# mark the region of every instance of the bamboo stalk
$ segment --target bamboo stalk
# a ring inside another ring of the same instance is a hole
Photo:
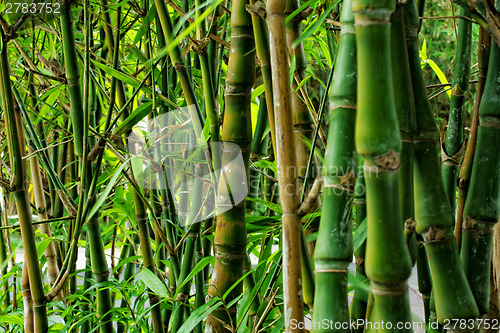
[[[458,21],[458,35],[457,46],[455,50],[455,60],[450,103],[450,111],[445,134],[445,140],[442,149],[442,171],[444,184],[447,196],[453,209],[455,209],[456,199],[456,191],[457,175],[463,154],[463,150],[465,144],[463,136],[463,125],[465,102],[465,95],[468,89],[470,68],[471,48],[472,21],[461,18]],[[465,16],[465,10],[460,7],[459,16]]]
[[[246,241],[245,200],[248,190],[249,158],[252,133],[251,120],[251,89],[254,83],[255,69],[255,56],[251,16],[246,10],[247,0],[235,0],[232,4],[231,26],[232,30],[231,41],[225,91],[225,109],[223,122],[222,137],[224,144],[222,159],[222,167],[218,189],[217,210],[217,221],[214,242],[214,255],[216,259],[208,293],[212,297],[222,297],[230,287],[234,285],[243,275],[243,265],[246,254]],[[236,327],[236,304],[226,310],[220,307],[210,314],[206,323],[205,332],[229,332],[232,327]],[[224,300],[226,304],[235,299],[242,291],[243,284],[239,283]],[[231,161],[241,154],[243,162],[231,165]],[[236,203],[233,198],[239,198]]]
[[[35,331],[34,324],[33,303],[29,281],[29,279],[26,261],[26,254],[25,256],[22,270],[21,281],[21,286],[23,298],[23,309],[24,323],[23,328],[25,333],[34,333]]]
[[[42,278],[37,255],[36,246],[32,224],[31,212],[25,184],[27,171],[26,166],[23,160],[25,145],[23,124],[19,108],[14,108],[14,103],[11,85],[9,63],[7,52],[7,42],[2,29],[0,45],[1,59],[1,72],[0,89],[6,124],[7,141],[13,177],[12,182],[12,186],[20,223],[21,233],[26,252],[25,263],[27,269],[33,302],[34,310],[34,324],[36,333],[44,333],[48,331],[48,324],[45,295],[44,294]]]
[[[500,48],[496,43],[492,43],[485,86],[478,112],[479,124],[477,131],[477,140],[472,168],[470,186],[464,208],[462,228],[463,229],[461,255],[468,281],[477,304],[481,315],[488,313],[490,304],[490,272],[493,235],[493,228],[500,215],[500,156],[497,151],[500,143],[500,102],[498,98],[500,91]],[[500,4],[496,4],[497,9],[500,9]]]
[[[330,126],[328,134],[328,142],[323,171],[324,184],[323,203],[322,213],[314,255],[316,283],[318,292],[315,296],[313,319],[314,324],[326,321],[345,325],[349,323],[349,310],[347,294],[347,267],[352,260],[353,251],[352,234],[352,203],[356,176],[357,160],[354,141],[354,128],[356,116],[356,38],[354,34],[354,17],[352,13],[350,0],[346,0],[343,4],[341,19],[341,29],[332,87],[330,95]],[[315,325],[311,332],[347,332],[346,328],[336,329]]]
[[[82,106],[83,105],[80,82],[80,77],[78,65],[78,59],[76,54],[75,41],[71,16],[71,1],[67,0],[62,0],[61,13],[60,17],[64,51],[65,67],[65,75],[68,82],[68,89],[70,96],[70,103],[72,107],[70,111],[72,122],[75,152],[75,155],[82,156],[83,152],[83,146],[84,128],[83,130],[84,116]]]
[[[479,123],[479,118],[478,114],[480,103],[484,90],[487,72],[491,41],[487,31],[480,27],[478,45],[478,84],[476,88],[476,95],[471,123],[470,135],[468,140],[463,162],[460,169],[458,187],[457,212],[457,220],[455,226],[455,236],[460,250],[462,234],[463,211],[469,186],[473,160],[477,138],[477,130]]]
[[[411,260],[404,238],[399,193],[399,176],[401,143],[394,97],[394,89],[391,71],[390,38],[390,17],[395,9],[396,1],[388,0],[383,1],[355,0],[353,6],[355,21],[356,42],[358,54],[358,87],[356,129],[356,149],[363,158],[366,189],[367,211],[367,237],[365,271],[371,283],[374,300],[369,320],[390,323],[395,327],[398,322],[411,322],[407,281],[411,271]],[[407,328],[398,331],[412,331]]]
[[[30,160],[30,166],[32,179],[33,189],[35,200],[37,214],[40,220],[48,220],[48,214],[43,187],[38,159],[36,156],[32,156]],[[53,285],[59,273],[59,271],[57,263],[58,257],[56,249],[55,242],[51,240],[45,251],[45,256],[47,260],[47,270],[49,282],[52,286]],[[52,233],[47,223],[42,223],[40,226],[42,233],[46,234],[47,238],[52,238]],[[31,146],[28,146],[29,155],[33,153]],[[62,295],[58,296],[57,300],[62,300]]]
[[[367,292],[358,287],[355,288],[350,310],[350,318],[356,323],[356,327],[351,329],[353,333],[363,333],[364,328],[363,325],[358,325],[358,320],[364,320],[367,316],[367,300],[363,299]],[[364,173],[362,170],[358,170],[358,171],[354,193],[353,202],[355,209],[355,220],[358,228],[362,222],[362,221],[366,219],[366,203]],[[367,283],[365,268],[366,246],[366,240],[356,249],[354,249],[354,253],[356,266],[356,278],[363,283]],[[359,166],[363,165],[362,159],[359,157]]]
[[[417,246],[415,228],[413,190],[413,153],[414,149],[413,140],[416,129],[416,122],[415,105],[413,95],[406,43],[404,25],[404,13],[402,4],[397,4],[396,9],[391,18],[391,46],[392,76],[394,83],[394,94],[402,145],[400,156],[399,181],[401,212],[402,211],[402,221],[405,227],[405,234],[413,265],[417,257]]]
[[[299,246],[301,239],[301,221],[297,213],[299,205],[296,176],[296,157],[294,153],[293,121],[292,112],[289,72],[286,39],[285,12],[286,0],[272,0],[267,3],[267,20],[269,32],[270,55],[273,89],[273,99],[275,108],[276,148],[277,168],[281,201],[283,209],[282,221],[283,237],[283,270],[284,292],[285,332],[303,332],[300,325],[291,326],[291,322],[302,323],[304,319],[304,308],[302,296],[301,251]]]
[[[433,291],[435,298],[436,313],[439,323],[443,324],[446,319],[474,318],[478,317],[478,311],[460,262],[453,230],[454,222],[453,211],[446,196],[441,174],[438,157],[438,132],[433,114],[430,106],[420,65],[419,55],[418,34],[419,23],[417,8],[414,0],[405,5],[405,23],[407,31],[407,44],[417,119],[417,130],[414,142],[415,146],[414,165],[414,182],[415,216],[417,222],[416,231],[423,236],[431,270]]]

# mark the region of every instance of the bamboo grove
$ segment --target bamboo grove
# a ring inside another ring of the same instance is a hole
[[[500,325],[500,227],[500,62],[500,1],[453,0],[453,17],[428,17],[425,0],[270,0],[12,1],[0,2],[0,193],[0,332],[120,332],[176,333],[181,332],[418,332],[497,332]],[[453,63],[448,74],[451,82],[428,56],[422,30],[432,20],[453,22]],[[416,274],[422,319],[417,317],[408,280]],[[429,85],[428,63],[442,84]],[[448,103],[435,103],[435,96],[448,94]]]

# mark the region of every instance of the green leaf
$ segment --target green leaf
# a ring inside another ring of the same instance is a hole
[[[152,112],[152,102],[147,102],[142,104],[131,113],[121,124],[116,130],[115,133],[116,135],[120,135],[129,131],[138,123]]]
[[[289,15],[287,17],[285,22],[287,23],[291,20],[298,14],[307,7],[314,3],[315,2],[317,2],[317,0],[309,0],[309,1],[305,3],[298,8]]]
[[[210,257],[206,257],[200,260],[196,265],[191,271],[190,273],[184,280],[181,284],[177,286],[176,293],[177,294],[180,292],[182,287],[187,283],[192,280],[192,279],[195,275],[201,271],[209,264],[213,265],[215,258],[211,256]]]
[[[23,323],[23,319],[21,315],[2,315],[4,316],[0,316],[0,323],[12,324],[19,325],[22,327],[23,327],[24,321]]]
[[[142,23],[139,29],[138,30],[133,42],[134,45],[137,45],[139,41],[144,35],[147,31],[151,24],[154,18],[156,17],[157,13],[156,6],[152,5],[148,12],[141,23]]]
[[[138,278],[143,281],[150,290],[154,293],[165,298],[169,298],[170,297],[167,289],[163,282],[150,270],[146,268],[143,268],[143,270],[137,274]]]
[[[301,35],[293,42],[292,47],[293,49],[299,45],[304,40],[311,36],[314,33],[318,30],[321,25],[325,22],[327,17],[330,13],[340,1],[341,0],[336,0],[334,3],[329,5],[326,9],[313,23],[309,25]]]
[[[446,77],[442,71],[439,67],[433,60],[429,59],[425,61],[428,63],[438,77],[442,85],[443,84],[447,84],[448,85],[444,87],[451,86],[448,81]],[[451,99],[451,90],[447,90],[446,92]]]
[[[194,311],[193,312],[179,329],[177,333],[189,333],[193,332],[195,327],[216,309],[223,304],[218,297],[216,297],[201,306]]]
[[[265,88],[263,84],[255,88],[252,92],[251,99],[254,100],[262,94],[265,90]]]
[[[90,221],[90,220],[97,212],[104,203],[108,198],[116,182],[121,175],[122,170],[124,169],[127,164],[125,161],[121,166],[116,169],[113,176],[104,190],[101,194],[88,214],[86,218],[86,222]]]
[[[53,239],[52,237],[48,238],[45,238],[42,240],[36,245],[38,258],[42,258],[41,257]]]
[[[126,264],[131,262],[135,260],[138,260],[142,257],[140,256],[131,256],[124,259],[119,261],[119,262],[115,267],[113,270],[112,274],[113,274],[117,271],[123,266]]]
[[[353,237],[353,243],[354,251],[359,248],[366,239],[367,235],[367,219],[365,218],[358,226],[355,231]]]
[[[249,197],[245,198],[248,200],[257,202],[262,204],[276,213],[280,215],[282,214],[282,208],[281,206],[264,200],[258,198],[254,198]]]

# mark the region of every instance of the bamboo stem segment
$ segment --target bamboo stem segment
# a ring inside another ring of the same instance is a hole
[[[345,0],[342,9],[341,30],[330,98],[330,126],[328,134],[328,142],[323,172],[324,184],[323,207],[314,256],[316,272],[316,289],[322,291],[315,295],[312,332],[346,332],[344,323],[349,323],[349,313],[347,293],[347,266],[352,260],[353,251],[352,234],[352,208],[354,188],[356,180],[357,156],[355,152],[354,133],[356,113],[356,39],[354,33],[354,19],[351,8],[351,0]],[[335,330],[316,324],[325,322],[342,323],[343,329]]]
[[[279,184],[279,190],[283,211],[282,219],[283,233],[283,270],[285,313],[285,332],[304,332],[301,325],[291,325],[291,323],[304,323],[304,306],[302,296],[301,251],[298,245],[301,241],[301,221],[297,213],[299,205],[296,178],[296,158],[294,150],[294,144],[293,123],[291,106],[289,70],[285,29],[285,10],[286,0],[272,0],[267,3],[267,20],[269,32],[270,58],[273,87],[273,94],[275,114],[276,138],[277,169]]]
[[[251,16],[246,10],[247,0],[235,0],[232,4],[231,27],[231,45],[227,73],[225,93],[225,109],[223,122],[222,135],[223,144],[222,167],[218,185],[217,208],[217,221],[214,242],[214,251],[215,261],[214,270],[208,292],[211,297],[221,297],[243,276],[243,266],[246,255],[246,247],[247,237],[245,213],[246,209],[245,201],[248,191],[250,144],[252,136],[251,117],[251,90],[254,84],[255,70],[255,48]],[[220,307],[210,314],[206,321],[205,333],[219,333],[228,332],[236,326],[236,304],[226,309]],[[243,284],[239,283],[228,295],[224,301],[226,305],[242,293]],[[230,163],[237,158],[242,158],[242,163]]]
[[[395,327],[398,322],[411,322],[407,281],[411,271],[411,262],[403,232],[402,214],[399,200],[399,177],[401,142],[396,112],[391,71],[390,36],[390,17],[395,9],[395,1],[354,0],[353,5],[355,20],[356,41],[358,56],[358,88],[356,126],[355,134],[357,151],[364,159],[364,171],[366,187],[367,215],[366,273],[371,282],[374,301],[371,311],[370,321],[389,322]],[[412,331],[408,329],[400,331]]]

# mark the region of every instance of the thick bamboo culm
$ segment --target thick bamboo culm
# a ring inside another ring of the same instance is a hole
[[[307,98],[307,90],[303,86],[301,90],[306,93],[301,97],[296,80],[292,80],[291,91],[291,106],[293,117],[295,143],[297,187],[301,189],[305,183],[308,192],[311,187],[318,172],[313,159],[312,168],[306,178],[306,173],[310,149],[304,141],[306,138],[312,141],[313,131],[313,122],[307,106],[303,100]],[[303,245],[302,252],[302,282],[304,303],[313,311],[314,291],[315,287],[314,276],[310,260],[311,256],[314,251],[314,242],[306,244],[305,240],[305,236],[309,235],[317,230],[317,218],[311,222],[308,228],[301,237]],[[305,77],[305,72],[307,68],[307,63],[303,43],[301,42],[293,48],[293,44],[302,35],[302,20],[300,15],[292,19],[286,24],[286,40],[290,58],[295,58],[295,74],[301,82]],[[285,16],[287,16],[299,8],[300,4],[298,0],[287,0],[285,8]],[[306,214],[314,211],[318,207],[319,203],[318,198],[310,206]]]
[[[326,320],[336,323],[349,323],[349,308],[347,294],[347,267],[352,260],[353,251],[352,234],[352,210],[354,187],[356,180],[356,171],[358,164],[354,141],[354,133],[356,113],[356,39],[354,33],[354,19],[351,8],[351,0],[345,0],[342,7],[341,28],[332,86],[330,92],[330,126],[328,134],[328,143],[325,157],[323,173],[324,185],[322,204],[323,208],[314,255],[316,284],[317,290],[330,290],[330,292],[320,292],[315,295],[312,332],[348,332],[345,328],[337,330],[319,324]]]
[[[457,218],[455,226],[455,236],[460,250],[462,234],[463,211],[470,182],[471,173],[477,138],[477,131],[479,123],[479,119],[478,112],[486,80],[491,41],[490,37],[487,31],[480,26],[479,32],[478,49],[477,53],[478,55],[478,83],[476,89],[476,97],[474,103],[473,115],[471,121],[470,130],[470,134],[468,139],[463,161],[460,169],[458,185],[457,213],[456,214]]]
[[[0,61],[0,91],[6,126],[7,142],[13,177],[11,184],[16,204],[25,251],[25,264],[29,277],[29,282],[33,303],[34,321],[35,333],[47,333],[49,328],[48,323],[45,295],[43,288],[43,283],[38,258],[34,234],[32,227],[32,217],[26,186],[27,169],[23,159],[25,152],[24,127],[23,127],[21,114],[19,108],[14,106],[14,99],[12,93],[9,62],[7,52],[7,42],[1,28],[0,43],[0,52],[1,56]]]
[[[441,324],[447,319],[474,318],[478,317],[478,310],[465,276],[458,253],[457,245],[454,236],[454,220],[453,211],[446,195],[441,175],[440,161],[438,159],[439,135],[433,114],[430,105],[420,65],[418,40],[419,18],[415,1],[410,1],[405,6],[405,23],[407,34],[407,44],[415,104],[417,124],[417,129],[414,141],[414,187],[416,231],[422,235],[430,264],[433,292],[435,299],[436,316]]]
[[[364,328],[363,325],[358,325],[358,320],[363,320],[366,318],[367,306],[367,292],[361,288],[355,288],[353,297],[350,308],[350,319],[356,322],[356,326],[352,329],[352,333],[363,333]],[[358,228],[364,220],[366,224],[366,203],[364,175],[364,171],[358,169],[353,199],[353,204],[355,208],[355,222]],[[356,278],[363,283],[369,283],[366,278],[365,267],[366,240],[359,245],[359,247],[354,249],[354,255],[356,266]],[[361,158],[359,158],[358,166],[362,166],[363,163]]]
[[[297,213],[299,205],[296,178],[296,158],[294,150],[293,120],[291,106],[289,70],[285,28],[285,10],[286,0],[274,0],[267,4],[267,20],[269,32],[270,54],[273,89],[273,96],[275,111],[277,172],[279,184],[279,190],[283,212],[282,218],[283,238],[283,271],[284,291],[284,308],[287,315],[285,319],[285,332],[304,332],[301,325],[290,326],[291,322],[300,323],[304,322],[304,306],[302,297],[301,250],[298,245],[301,241],[301,221]]]
[[[75,155],[82,156],[84,150],[83,145],[84,131],[83,126],[84,122],[83,105],[78,64],[75,45],[75,40],[73,32],[73,26],[71,16],[71,0],[64,0],[62,3],[60,16],[64,50],[65,68],[65,75],[68,82],[68,88],[70,96],[71,108],[71,115],[74,141]]]
[[[485,85],[478,112],[479,124],[477,131],[477,139],[472,168],[471,179],[463,214],[461,255],[466,274],[481,315],[488,313],[490,296],[490,274],[493,234],[493,228],[500,215],[500,156],[498,149],[500,142],[500,102],[499,98],[500,92],[500,47],[492,42]],[[500,8],[500,4],[496,4],[497,9]]]
[[[263,3],[254,0],[250,0],[250,5],[246,8],[252,13],[252,20],[256,50],[256,54],[260,63],[263,83],[265,88],[265,97],[272,144],[274,155],[276,155],[276,144],[275,123],[274,108],[272,103],[273,99],[272,86],[272,77],[270,63],[270,55],[268,31],[266,22],[259,14],[259,10],[263,10]]]
[[[464,124],[463,122],[465,110],[465,95],[468,89],[469,84],[471,53],[471,45],[472,23],[469,19],[459,18],[458,23],[458,29],[457,44],[455,52],[454,70],[452,84],[450,106],[450,111],[445,134],[445,139],[442,148],[442,168],[443,180],[447,196],[453,209],[455,210],[456,196],[457,173],[462,158],[465,145],[463,128]],[[466,14],[464,9],[460,7],[459,16],[463,17]]]
[[[399,194],[399,176],[401,141],[397,120],[391,71],[390,36],[390,17],[395,9],[396,2],[389,0],[380,1],[366,0],[354,0],[353,5],[357,48],[358,80],[357,110],[355,135],[357,152],[363,157],[367,206],[367,238],[365,271],[371,283],[374,300],[370,313],[370,321],[392,323],[394,328],[399,321],[405,323],[411,321],[407,280],[411,272],[411,261],[404,236]],[[408,329],[399,331],[412,331]]]
[[[394,84],[394,95],[399,128],[401,136],[402,144],[400,156],[399,181],[399,190],[402,218],[405,228],[405,236],[412,260],[412,265],[415,263],[417,255],[417,246],[415,228],[414,210],[413,189],[413,139],[416,130],[415,107],[413,96],[404,27],[404,12],[403,5],[398,2],[395,11],[391,17],[391,48],[392,76]]]
[[[225,91],[225,108],[222,132],[223,147],[222,168],[218,189],[217,209],[222,209],[222,213],[218,213],[214,241],[214,252],[215,260],[214,269],[208,292],[211,297],[222,297],[227,290],[243,276],[243,265],[246,254],[246,239],[245,200],[238,202],[233,202],[233,198],[245,198],[248,190],[247,186],[249,174],[248,167],[252,134],[251,121],[251,89],[254,83],[255,69],[255,46],[253,36],[251,15],[246,11],[247,0],[236,0],[232,2],[231,19],[231,41]],[[227,327],[236,323],[236,304],[226,310],[222,306],[217,309],[207,318],[205,332],[221,333],[230,331]],[[229,294],[224,301],[228,303],[241,294],[243,285],[241,282]],[[233,164],[230,168],[229,163],[240,154],[245,165]],[[242,184],[236,187],[232,184]]]

